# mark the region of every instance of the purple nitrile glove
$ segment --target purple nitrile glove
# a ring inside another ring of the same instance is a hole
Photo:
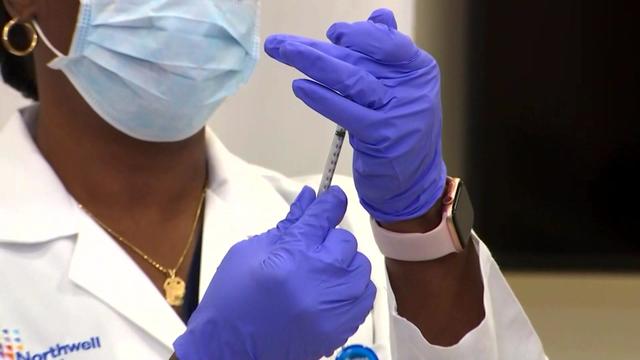
[[[189,321],[186,332],[173,343],[179,360],[208,359],[243,359],[314,360],[331,354],[356,332],[372,308],[376,289],[370,278],[371,264],[365,256],[357,251],[357,242],[353,235],[345,230],[335,228],[346,214],[347,196],[335,186],[316,198],[314,191],[306,186],[294,202],[287,217],[271,230],[235,244],[229,251],[219,266],[200,304]]]
[[[416,46],[409,37],[399,32],[392,11],[378,8],[366,21],[351,23],[335,23],[327,31],[328,42],[283,34],[270,36],[265,43],[265,51],[273,58],[298,69],[313,80],[295,80],[292,85],[295,95],[316,111],[348,130],[351,144],[354,149],[353,170],[356,188],[363,206],[377,220],[389,222],[411,219],[426,213],[442,195],[445,186],[446,168],[442,157],[441,144],[442,114],[440,98],[440,75],[438,66],[433,57]]]

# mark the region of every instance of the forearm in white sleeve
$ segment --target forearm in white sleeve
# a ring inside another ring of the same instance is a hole
[[[419,329],[409,321],[398,315],[395,298],[389,283],[388,288],[390,318],[390,330],[392,359],[431,360],[458,360],[463,359],[486,360],[546,360],[542,344],[523,309],[513,293],[488,249],[474,233],[473,238],[478,254],[484,286],[484,296],[485,318],[479,325],[464,336],[456,345],[445,347],[430,344],[422,335]]]

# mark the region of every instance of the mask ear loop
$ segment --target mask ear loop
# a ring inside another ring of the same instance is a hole
[[[59,58],[62,58],[66,56],[63,54],[55,48],[44,34],[37,21],[33,19],[33,24],[39,36],[48,48]]]

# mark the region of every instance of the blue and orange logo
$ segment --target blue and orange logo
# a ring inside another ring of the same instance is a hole
[[[95,350],[100,350],[101,346],[100,336],[94,336],[84,341],[65,343],[58,343],[50,345],[43,351],[34,352],[26,347],[22,337],[18,329],[6,329],[0,329],[0,360],[41,360],[54,359],[61,356],[70,355],[77,353]]]
[[[0,333],[0,359],[5,360],[15,360],[17,356],[16,353],[24,351],[24,345],[21,339],[20,333],[18,329],[2,329]]]

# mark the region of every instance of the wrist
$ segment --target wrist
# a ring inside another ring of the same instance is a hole
[[[442,194],[430,209],[425,213],[418,217],[411,219],[399,221],[391,222],[377,221],[380,226],[384,229],[398,233],[426,233],[436,228],[442,220]]]
[[[388,258],[407,261],[424,261],[436,259],[447,255],[453,252],[461,252],[466,246],[471,234],[473,223],[473,210],[464,183],[458,178],[448,178],[446,188],[431,208],[420,217],[398,222],[388,222],[371,220],[371,225],[374,237],[381,252]]]
[[[407,222],[418,223],[424,220],[423,216],[427,214],[435,206],[439,206],[443,192],[446,186],[447,170],[444,162],[440,158],[420,171],[420,174],[413,174],[404,179],[385,179],[384,184],[382,179],[376,180],[380,182],[376,187],[368,186],[366,182],[358,180],[361,175],[354,169],[354,175],[361,204],[370,215],[379,222],[387,224]],[[359,186],[359,182],[364,184]],[[388,187],[383,190],[384,186]]]

